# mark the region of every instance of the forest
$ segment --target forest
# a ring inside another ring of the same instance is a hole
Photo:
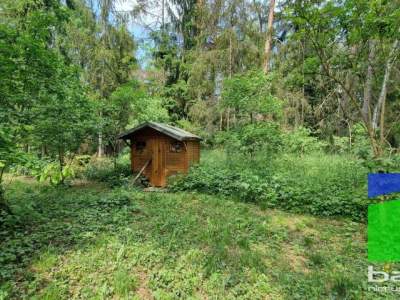
[[[378,299],[398,299],[396,293],[381,293],[370,289],[367,280],[367,226],[369,205],[399,198],[399,194],[368,198],[368,173],[400,173],[400,1],[393,0],[0,0],[0,299]],[[139,181],[131,168],[131,151],[118,135],[145,122],[156,122],[176,126],[202,138],[200,162],[192,164],[189,170],[169,177],[167,188],[146,191],[148,183],[142,174]],[[375,268],[400,269],[400,264],[374,263]]]

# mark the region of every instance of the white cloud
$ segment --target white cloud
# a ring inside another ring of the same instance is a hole
[[[117,0],[115,7],[117,11],[130,12],[138,9],[141,4],[141,13],[133,15],[130,20],[132,24],[142,26],[143,28],[147,28],[156,29],[160,27],[162,20],[162,0],[148,0],[140,4],[141,1],[133,0]],[[169,22],[169,15],[168,17],[167,6],[176,14],[177,13],[174,5],[167,0],[164,0],[165,6],[164,12],[165,16],[165,22]],[[145,3],[145,5],[142,4]]]
[[[133,8],[137,5],[137,1],[135,0],[118,0],[115,5],[116,10],[119,11],[129,11],[133,10]]]

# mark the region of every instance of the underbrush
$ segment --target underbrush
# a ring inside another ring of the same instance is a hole
[[[355,220],[365,220],[367,212],[367,207],[370,202],[367,198],[367,178],[368,170],[363,166],[361,161],[351,156],[343,155],[330,155],[318,153],[301,157],[289,156],[284,156],[275,162],[276,175],[271,178],[270,185],[270,189],[273,197],[263,199],[269,204],[269,200],[273,206],[296,212],[305,212],[317,215],[326,216],[343,216],[350,217]]]
[[[102,159],[97,159],[90,161],[82,173],[82,177],[87,179],[105,183],[111,187],[121,186],[128,183],[132,173],[130,165],[130,162],[123,158],[121,158],[115,162],[107,158]]]
[[[171,188],[175,191],[197,191],[212,194],[220,194],[237,198],[241,201],[259,203],[263,208],[271,207],[282,208],[289,211],[307,213],[324,216],[345,216],[360,221],[365,220],[368,205],[366,180],[368,171],[361,161],[349,155],[332,155],[319,152],[300,156],[292,154],[284,154],[270,160],[264,157],[255,157],[251,159],[243,157],[233,160],[227,156],[223,158],[219,150],[217,154],[210,152],[200,165],[192,167],[187,176],[178,176],[171,181]]]
[[[67,161],[62,172],[64,176],[66,185],[70,185],[73,179],[85,179],[105,183],[111,187],[121,186],[127,184],[132,174],[129,153],[123,153],[116,158],[108,157],[99,158],[94,156],[84,155],[79,155]],[[9,170],[12,175],[34,177],[39,181],[43,182],[48,181],[54,185],[58,185],[60,182],[60,170],[59,163],[49,158],[39,158],[32,156],[22,165],[15,165]]]
[[[21,182],[17,181],[8,186],[6,196],[9,201],[12,215],[8,215],[4,218],[0,232],[0,288],[2,282],[7,281],[18,273],[39,253],[46,248],[58,249],[59,252],[66,251],[78,244],[82,245],[92,240],[94,236],[105,231],[115,230],[129,222],[129,215],[137,211],[137,205],[131,201],[132,195],[123,189],[115,189],[111,191],[104,191],[104,187],[85,189],[80,189],[62,186],[55,187],[34,182]]]
[[[224,197],[192,193],[144,193],[125,188],[111,188],[94,183],[69,187],[54,187],[31,181],[15,181],[7,189],[7,197],[19,221],[7,224],[0,232],[0,299],[213,299],[375,299],[382,295],[367,290],[366,283],[367,262],[365,241],[366,229],[364,225],[346,220],[333,220],[273,210],[263,211],[255,205],[236,202]]]

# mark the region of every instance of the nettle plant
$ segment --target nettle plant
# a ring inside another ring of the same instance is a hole
[[[75,174],[73,169],[71,165],[67,165],[63,166],[64,167],[60,169],[60,167],[59,163],[53,162],[51,162],[45,166],[43,170],[39,173],[37,177],[40,182],[43,182],[49,180],[49,182],[53,185],[57,185],[63,183],[66,179],[74,177]]]

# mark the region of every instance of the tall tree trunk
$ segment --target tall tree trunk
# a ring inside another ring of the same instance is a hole
[[[162,31],[164,34],[165,24],[165,0],[162,0],[162,8],[161,6],[162,12]]]
[[[229,36],[229,78],[233,77],[232,76],[233,66],[233,57],[232,40],[232,28],[231,28]]]
[[[230,129],[230,107],[227,108],[226,123],[227,131],[231,130]]]
[[[339,109],[338,113],[341,119],[343,118],[346,119],[350,116],[351,112],[350,105],[351,100],[348,94],[344,92],[342,97],[339,97]],[[345,85],[345,89],[352,92],[353,86],[357,86],[356,85],[354,73],[350,70],[346,72],[344,84]],[[355,57],[357,52],[357,48],[354,44],[350,49],[350,55],[354,57],[354,55]],[[337,128],[338,132],[342,129],[341,120],[337,120],[339,121]]]
[[[256,11],[259,24],[259,29],[261,34],[263,30],[263,24],[262,11],[261,13],[262,8],[262,4],[258,3],[254,0],[253,0],[253,4],[254,8]]]
[[[61,179],[60,184],[64,184],[65,178],[63,172],[65,164],[65,155],[64,150],[63,148],[59,148],[58,155],[59,153],[59,163]]]
[[[103,137],[101,129],[98,134],[98,157],[102,157],[104,153],[103,152]]]
[[[385,142],[385,133],[384,135],[385,127],[385,106],[386,101],[383,101],[381,110],[380,121],[380,144],[382,148],[384,148]]]
[[[103,150],[103,137],[102,128],[100,127],[98,134],[98,153],[97,153],[100,158],[102,157],[104,153]],[[100,112],[100,123],[102,123],[102,112]]]
[[[232,63],[233,65],[232,58],[232,51],[233,53],[232,44],[232,23],[231,21],[231,26],[229,36],[229,78],[233,77],[232,76]],[[227,112],[227,119],[226,124],[228,132],[230,129],[230,107],[228,107]]]
[[[100,111],[99,115],[100,119],[100,126],[98,134],[98,157],[102,157],[103,155],[103,142],[102,123],[102,109],[100,106]],[[101,78],[101,89],[100,91],[101,97],[100,101],[104,101],[104,95],[105,97],[104,90],[104,74],[102,71]],[[103,68],[105,67],[104,60],[103,62]]]
[[[387,86],[389,81],[392,68],[395,61],[397,57],[398,53],[397,54],[398,49],[397,49],[399,41],[395,40],[392,46],[392,48],[387,61],[386,63],[384,76],[382,84],[380,93],[377,104],[375,107],[372,121],[372,125],[375,131],[377,129],[378,125],[378,118],[382,115],[381,112],[382,107],[383,107],[386,100],[387,92]],[[379,129],[384,130],[384,127]]]
[[[366,80],[364,88],[364,93],[362,111],[363,117],[366,122],[370,123],[371,116],[370,113],[370,107],[372,96],[373,73],[373,62],[375,58],[375,41],[370,39],[369,44],[368,65],[367,69]]]
[[[269,12],[267,28],[265,46],[265,50],[264,73],[267,74],[269,70],[269,65],[271,50],[272,38],[273,26],[274,12],[275,4],[275,0],[270,0]]]
[[[9,214],[12,214],[12,212],[5,198],[5,192],[2,183],[2,178],[4,170],[4,166],[0,171],[0,212],[3,211]],[[1,225],[1,221],[0,219],[0,223]]]

